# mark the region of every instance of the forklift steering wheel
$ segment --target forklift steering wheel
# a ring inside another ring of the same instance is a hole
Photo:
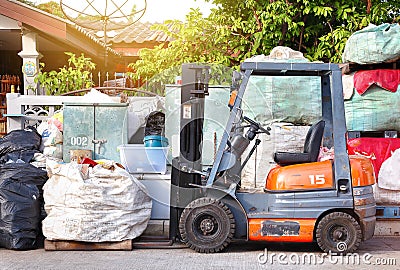
[[[253,125],[257,127],[261,132],[258,133],[267,133],[265,134],[270,135],[270,132],[268,132],[272,129],[269,127],[266,128],[268,129],[263,128],[260,123],[258,123],[251,119],[245,116],[243,116],[243,119],[251,125]]]

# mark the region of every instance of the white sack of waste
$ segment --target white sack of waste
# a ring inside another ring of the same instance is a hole
[[[145,186],[127,172],[117,166],[113,166],[113,170],[105,169],[100,164],[90,169],[87,165],[73,163],[61,164],[48,160],[47,165],[49,179],[43,187],[43,194],[47,216],[42,222],[43,234],[49,240],[68,240],[92,242],[121,241],[135,238],[141,235],[146,228],[151,214],[152,203]]]
[[[99,91],[94,88],[92,88],[90,92],[86,93],[83,97],[83,102],[94,103],[115,103],[119,102],[114,98],[106,94]]]
[[[393,152],[392,156],[387,159],[383,162],[381,167],[379,171],[378,180],[378,187],[385,189],[392,190],[400,191],[400,165],[399,167],[400,161],[400,149],[398,149]]]

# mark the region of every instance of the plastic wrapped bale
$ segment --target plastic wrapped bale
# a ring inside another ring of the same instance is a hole
[[[100,164],[90,168],[83,164],[70,163],[64,164],[48,161],[47,166],[50,178],[44,186],[44,197],[47,216],[43,222],[43,235],[50,240],[69,240],[93,242],[119,241],[136,238],[141,235],[146,228],[150,218],[152,202],[144,186],[127,172],[116,166],[112,166],[113,170],[103,168]]]
[[[272,121],[287,122],[302,125],[307,125],[315,122],[320,118],[322,113],[321,98],[321,82],[319,77],[269,76],[251,76],[247,88],[242,101],[243,114],[247,116],[263,123]]]
[[[41,195],[41,188],[47,179],[47,172],[25,163],[8,163],[0,166],[0,246],[10,249],[16,249],[20,250],[37,248],[38,244],[38,239],[40,236],[40,222],[44,217],[42,216],[41,205],[43,205]]]
[[[346,121],[347,129],[355,131],[366,131],[389,130],[400,130],[400,111],[394,108],[400,108],[400,86],[394,94],[377,86],[372,86],[362,95],[355,92],[352,98],[344,102],[345,107]]]
[[[357,31],[351,35],[346,43],[342,58],[343,62],[352,62],[360,64],[371,64],[397,60],[400,56],[400,25],[385,23],[377,26],[372,24],[359,31]]]

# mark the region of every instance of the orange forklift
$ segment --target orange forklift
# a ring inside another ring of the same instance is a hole
[[[375,179],[371,161],[363,157],[348,155],[346,144],[346,124],[345,120],[341,71],[337,64],[317,63],[288,63],[250,62],[241,63],[241,71],[234,74],[230,102],[230,114],[212,166],[205,169],[201,163],[201,154],[202,130],[204,111],[204,98],[208,91],[209,67],[192,64],[182,65],[180,156],[172,160],[170,219],[170,239],[183,242],[193,250],[203,253],[212,253],[222,251],[234,239],[253,241],[290,242],[316,242],[322,251],[342,254],[356,251],[362,241],[372,238],[375,227],[375,215],[376,207],[372,189]],[[309,129],[304,142],[304,150],[298,153],[286,152],[274,152],[273,157],[276,165],[266,177],[264,190],[250,191],[240,188],[240,177],[242,169],[260,143],[256,136],[261,133],[270,134],[271,127],[264,128],[259,122],[244,115],[241,107],[245,91],[252,91],[249,86],[252,76],[315,76],[321,79],[320,101],[322,105],[319,119]],[[334,158],[323,161],[318,161],[321,145],[334,150]],[[245,158],[243,156],[251,142],[255,142]]]

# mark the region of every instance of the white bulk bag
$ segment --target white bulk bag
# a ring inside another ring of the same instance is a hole
[[[90,169],[87,165],[73,163],[61,164],[48,160],[47,167],[49,178],[43,188],[43,194],[47,216],[43,221],[42,227],[44,236],[50,240],[68,240],[92,242],[119,241],[136,238],[141,235],[146,228],[151,214],[152,203],[146,189],[140,182],[118,166],[113,166],[113,170],[105,169],[100,164]]]
[[[400,149],[398,149],[393,152],[392,156],[387,159],[383,162],[378,175],[378,187],[385,189],[391,190],[395,190],[399,191],[400,189]]]

